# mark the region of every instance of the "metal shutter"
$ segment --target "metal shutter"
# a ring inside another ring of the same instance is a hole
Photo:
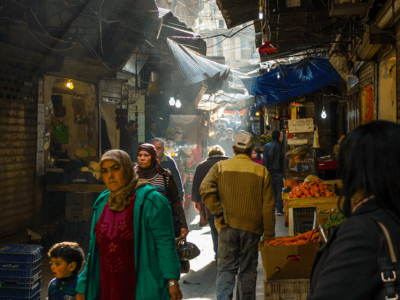
[[[0,57],[0,167],[0,196],[0,237],[8,235],[25,229],[33,224],[35,185],[37,128],[38,81],[35,75],[35,70],[33,66],[13,61],[4,57]]]

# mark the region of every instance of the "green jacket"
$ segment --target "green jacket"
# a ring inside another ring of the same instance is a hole
[[[136,197],[134,209],[134,234],[135,256],[135,265],[139,267],[138,272],[136,288],[136,300],[169,300],[170,296],[166,282],[169,279],[180,279],[180,265],[175,247],[175,243],[173,229],[170,206],[166,198],[158,193],[155,188],[149,185],[145,185],[136,189]],[[85,294],[86,288],[88,284],[88,291],[86,295],[86,300],[100,299],[101,288],[100,287],[100,258],[94,228],[108,200],[109,190],[105,190],[99,197],[94,205],[94,212],[91,229],[90,252],[87,258],[87,262],[85,267],[79,278],[77,288],[78,293]],[[143,209],[141,220],[141,234],[139,234],[139,218],[142,205]],[[139,244],[139,235],[141,235],[140,250],[140,263],[137,258]]]

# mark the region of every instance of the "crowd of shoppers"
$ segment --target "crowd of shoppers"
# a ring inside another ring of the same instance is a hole
[[[58,282],[76,285],[76,299],[183,299],[178,282],[180,275],[180,265],[175,246],[175,237],[185,237],[189,232],[181,201],[180,190],[170,169],[176,168],[175,162],[164,155],[164,142],[160,139],[154,139],[151,144],[142,144],[137,151],[137,164],[134,168],[129,154],[121,150],[112,150],[105,153],[100,160],[101,176],[108,189],[99,196],[94,206],[89,253],[84,270],[78,278],[77,273],[84,254],[76,243],[58,243],[49,253],[56,278],[51,283],[49,294],[52,299],[66,293],[59,286]],[[310,292],[306,300],[333,299],[396,299],[398,291],[395,283],[400,271],[391,253],[400,247],[400,193],[397,187],[400,177],[400,170],[392,167],[400,164],[400,125],[384,121],[373,121],[354,130],[343,140],[338,154],[339,176],[344,185],[338,203],[347,219],[333,231],[325,245],[317,252],[311,272]],[[212,240],[217,261],[217,300],[231,300],[236,283],[236,299],[255,299],[258,258],[258,244],[262,236],[266,238],[275,236],[275,208],[278,216],[283,212],[281,196],[283,180],[283,152],[279,131],[272,131],[272,141],[264,146],[263,160],[259,150],[254,147],[252,134],[240,131],[233,139],[232,158],[227,157],[223,148],[217,144],[210,148],[207,159],[198,165],[193,179],[192,200],[210,224]],[[383,235],[390,235],[392,243],[387,246]],[[160,159],[169,164],[167,169],[162,166]],[[390,256],[395,262],[391,263]]]

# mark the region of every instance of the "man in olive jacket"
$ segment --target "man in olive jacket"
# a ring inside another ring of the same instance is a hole
[[[273,237],[275,233],[274,198],[270,176],[266,168],[253,162],[250,157],[253,150],[253,136],[247,132],[241,132],[235,137],[233,149],[236,156],[231,159],[218,162],[212,167],[202,182],[200,189],[202,200],[210,210],[212,214],[216,215],[218,222],[222,227],[219,234],[217,289],[217,300],[231,300],[235,283],[235,277],[238,273],[238,281],[236,299],[240,300],[247,299],[255,299],[258,258],[258,243],[262,234],[266,237]]]

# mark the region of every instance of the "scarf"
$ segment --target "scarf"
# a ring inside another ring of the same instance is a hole
[[[118,149],[107,151],[101,158],[99,164],[100,168],[104,162],[109,160],[117,162],[123,169],[124,171],[125,186],[117,191],[112,192],[110,191],[108,200],[108,204],[111,210],[116,211],[123,211],[128,204],[130,203],[132,196],[136,189],[148,183],[144,180],[139,180],[136,175],[133,168],[132,162],[128,154],[124,151]]]
[[[363,197],[363,198],[352,201],[351,208],[351,212],[354,214],[358,208],[365,205],[368,201],[374,198],[374,196],[370,196],[366,197]]]
[[[149,178],[158,173],[164,175],[169,176],[169,175],[168,171],[161,167],[160,163],[157,157],[157,152],[155,147],[151,144],[145,143],[140,146],[137,153],[141,151],[145,151],[149,153],[151,157],[151,166],[145,169],[141,168],[140,168],[138,164],[135,168],[135,170],[139,178]]]

